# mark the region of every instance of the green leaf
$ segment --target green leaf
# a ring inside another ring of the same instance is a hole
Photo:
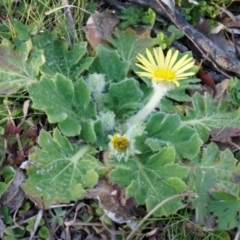
[[[188,79],[179,81],[180,85],[167,92],[167,97],[180,102],[187,101],[189,101],[193,98],[186,93],[187,90],[195,90],[200,88],[200,87],[199,83],[200,79],[194,78],[190,78]]]
[[[50,233],[48,228],[46,226],[42,226],[39,230],[38,233],[41,238],[46,239],[50,237]]]
[[[90,73],[96,73],[94,72],[105,74],[105,79],[108,81],[112,81],[117,82],[123,80],[127,75],[128,70],[129,70],[130,63],[126,61],[121,61],[120,56],[116,50],[113,50],[106,47],[102,45],[98,45],[96,49],[96,57],[93,63],[89,69]]]
[[[179,39],[183,37],[184,37],[184,32],[183,31],[178,29],[178,28],[175,27],[175,25],[169,25],[168,29],[167,30],[167,31],[172,33],[173,35],[174,33],[175,39]]]
[[[96,139],[93,120],[96,114],[96,108],[94,103],[91,98],[91,93],[83,79],[79,79],[74,83],[62,75],[58,74],[53,78],[51,79],[44,76],[41,77],[40,81],[32,84],[28,86],[28,91],[33,102],[33,108],[45,111],[48,117],[49,123],[58,123],[61,131],[67,136],[75,136],[81,134],[85,141],[90,142],[94,142]]]
[[[240,167],[236,167],[236,160],[231,152],[228,148],[224,151],[219,151],[219,150],[216,144],[212,142],[205,148],[204,148],[202,152],[191,161],[192,166],[200,168],[203,172],[210,171],[212,176],[217,180],[217,184],[214,186],[223,191],[229,192],[234,195],[238,195],[240,191],[239,180],[234,180],[240,178]]]
[[[147,133],[145,139],[147,145],[151,148],[153,148],[152,144],[154,143],[154,148],[156,151],[156,145],[157,143],[159,151],[163,146],[174,146],[176,153],[176,158],[179,159],[184,158],[188,159],[192,159],[199,151],[202,144],[202,142],[195,130],[187,126],[183,125],[179,116],[175,114],[155,113],[157,114],[152,115],[146,124],[145,130]],[[141,149],[141,147],[138,148]]]
[[[194,201],[197,211],[197,219],[199,223],[206,223],[206,219],[209,219],[210,215],[209,208],[208,208],[211,201],[209,192],[213,191],[211,190],[226,192],[235,196],[238,196],[240,191],[239,181],[240,173],[240,167],[236,167],[236,161],[233,155],[229,149],[222,152],[220,151],[215,143],[210,143],[207,147],[202,150],[204,151],[194,158],[189,165],[190,169],[192,169],[190,177],[189,185],[193,190],[197,192],[198,198]]]
[[[149,211],[154,208],[160,202],[171,196],[182,192],[185,190],[186,186],[182,179],[188,175],[189,170],[185,167],[174,163],[175,157],[175,152],[173,147],[168,148],[162,148],[158,153],[153,155],[148,160],[143,156],[137,159],[130,159],[126,162],[122,163],[117,161],[109,161],[110,166],[117,167],[111,171],[109,176],[112,182],[119,184],[122,187],[126,187],[126,198],[134,196],[139,205],[146,204],[148,212]],[[159,216],[165,215],[166,216],[176,213],[178,209],[182,207],[181,199],[175,199],[165,204],[164,206],[153,214]]]
[[[147,47],[148,49],[151,45],[152,44],[151,39],[148,34],[144,37],[137,35],[137,33],[130,29],[125,30],[127,31],[116,31],[114,34],[114,38],[109,38],[108,40],[118,52],[121,57],[121,59],[130,64],[135,64],[136,60],[137,62],[136,56],[140,53],[144,54]]]
[[[212,200],[209,208],[217,218],[216,220],[218,224],[218,227],[223,230],[232,229],[239,226],[240,222],[239,215],[240,204],[240,200],[238,196],[235,196],[225,192],[212,192],[211,195],[214,199]]]
[[[143,9],[141,8],[130,7],[123,10],[122,11],[119,17],[122,21],[119,26],[121,27],[119,28],[125,28],[131,25],[136,25],[141,22],[141,17],[146,14],[145,13]]]
[[[102,164],[95,158],[92,156],[97,153],[91,146],[79,146],[70,144],[66,137],[63,137],[58,129],[55,129],[52,136],[44,130],[41,131],[38,141],[40,148],[35,148],[35,152],[29,156],[33,165],[27,169],[28,178],[22,186],[23,191],[38,202],[43,201],[43,206],[46,208],[57,202],[66,203],[84,198],[84,188],[92,188],[98,181],[98,175],[104,175],[105,170]]]
[[[82,42],[73,45],[72,49],[70,51],[68,44],[62,40],[57,39],[56,34],[52,33],[44,32],[37,37],[33,39],[33,45],[39,49],[43,49],[46,60],[45,64],[42,66],[41,71],[49,77],[54,77],[55,73],[60,73],[65,76],[73,80],[74,80],[85,70],[87,70],[92,63],[94,58],[90,57],[82,58],[87,52],[87,42]]]
[[[202,169],[198,168],[195,171],[194,179],[195,185],[195,190],[198,196],[196,198],[193,202],[194,206],[195,208],[196,206],[196,219],[197,223],[202,224],[203,224],[207,221],[205,220],[210,218],[210,214],[208,210],[209,200],[210,202],[210,197],[208,191],[215,185],[217,181],[215,176],[209,171],[203,171]]]
[[[140,102],[143,95],[142,91],[140,90],[138,82],[134,79],[130,78],[122,81],[118,83],[111,83],[109,89],[109,93],[105,95],[105,105],[111,110],[119,117],[122,118],[123,116],[128,114],[128,115],[141,106],[139,102]]]
[[[204,142],[208,140],[210,130],[218,128],[233,127],[240,128],[240,110],[233,111],[229,111],[223,104],[217,107],[213,99],[208,95],[202,96],[196,92],[192,98],[193,107],[187,107],[185,111],[187,112],[183,115],[181,117],[184,125],[191,126],[196,130],[201,138]]]
[[[143,16],[143,22],[147,24],[150,24],[152,26],[154,25],[156,18],[156,13],[150,8],[148,8],[148,9],[145,16]]]
[[[3,39],[0,45],[0,94],[7,94],[14,93],[20,89],[26,87],[27,84],[34,81],[38,77],[39,73],[39,68],[44,62],[43,50],[32,51],[32,44],[30,40],[25,42],[20,46],[14,49],[14,47],[8,39]]]
[[[11,26],[16,33],[15,33],[17,36],[19,40],[25,41],[29,39],[28,31],[28,27],[22,23],[17,21],[16,19],[12,19],[11,22]]]

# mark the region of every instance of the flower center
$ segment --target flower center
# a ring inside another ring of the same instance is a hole
[[[113,139],[112,137],[111,143],[114,148],[115,149],[119,151],[125,151],[128,147],[130,143],[129,139],[125,137],[120,137],[116,134],[114,134]]]
[[[154,71],[154,75],[156,78],[160,78],[166,80],[174,80],[176,78],[175,74],[172,70],[165,68],[162,68],[158,69]]]

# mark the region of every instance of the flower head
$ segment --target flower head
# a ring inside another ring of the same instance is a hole
[[[109,136],[110,140],[109,144],[110,150],[110,155],[115,158],[117,158],[120,162],[123,158],[126,162],[131,155],[139,154],[141,152],[137,150],[135,146],[135,137],[140,135],[144,132],[144,128],[143,126],[139,124],[134,124],[136,125],[131,126],[126,133],[127,134],[122,135],[115,133],[112,137],[112,135]]]
[[[108,137],[111,139],[109,143],[110,151],[110,155],[111,155],[119,160],[119,161],[123,159],[126,161],[127,161],[129,156],[130,156],[131,146],[132,144],[130,140],[126,135],[114,134],[113,136],[111,135]]]
[[[137,57],[140,63],[135,64],[139,67],[145,71],[141,72],[137,72],[138,75],[152,79],[153,84],[157,84],[161,83],[165,84],[174,83],[178,86],[180,85],[178,81],[186,78],[195,74],[195,71],[190,70],[194,65],[195,62],[193,58],[186,54],[181,57],[179,55],[179,51],[170,49],[167,53],[166,57],[165,57],[161,48],[158,47],[153,49],[153,55],[147,48],[146,51],[147,58],[140,54]]]

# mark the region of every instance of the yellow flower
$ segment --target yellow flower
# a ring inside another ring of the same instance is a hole
[[[187,54],[183,56],[179,59],[179,51],[170,49],[167,53],[166,57],[165,57],[161,48],[159,47],[153,49],[153,55],[147,48],[146,50],[147,58],[140,54],[137,57],[140,63],[135,64],[139,67],[145,71],[136,73],[140,76],[145,77],[151,78],[154,84],[163,83],[174,83],[179,87],[179,83],[178,81],[186,78],[195,74],[195,71],[189,71],[194,65],[195,62],[193,58],[188,56]]]
[[[118,134],[114,134],[111,140],[111,144],[115,150],[120,151],[118,152],[122,152],[126,151],[129,146],[130,142],[130,140],[125,136],[121,136]]]
[[[110,156],[116,158],[117,158],[118,161],[121,161],[123,158],[126,162],[131,154],[133,146],[131,141],[126,135],[114,134],[113,136],[111,135],[108,137],[111,139],[109,143],[110,151]]]
[[[110,140],[109,144],[110,156],[117,159],[119,161],[123,160],[128,161],[129,158],[134,155],[141,153],[136,149],[135,142],[135,137],[140,135],[144,132],[144,127],[140,124],[136,124],[132,126],[131,126],[126,133],[127,134],[121,135],[117,133],[116,133],[112,135],[109,135]]]

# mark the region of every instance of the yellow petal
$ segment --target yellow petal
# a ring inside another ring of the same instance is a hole
[[[160,48],[156,48],[155,53],[154,52],[155,56],[156,59],[158,64],[157,63],[158,67],[163,67],[164,65],[165,58],[163,52],[161,48],[159,47]]]
[[[171,81],[178,86],[180,85],[178,81]]]
[[[146,49],[146,53],[149,61],[154,67],[157,67],[156,63],[151,53],[148,49]]]
[[[182,73],[187,70],[192,68],[194,66],[194,62],[192,62],[188,64],[183,67],[174,73],[176,73],[176,75],[177,75]]]
[[[170,49],[167,53],[167,55],[165,61],[164,67],[167,68],[168,68],[169,63],[172,57],[172,49]]]
[[[177,78],[188,77],[188,76],[192,76],[196,73],[194,72],[190,72],[188,73],[183,73],[178,75]]]
[[[150,68],[153,72],[154,69],[154,66],[143,56],[141,56],[137,57],[137,58],[141,64],[148,68],[149,70]]]
[[[136,73],[140,76],[152,78],[154,76],[152,74],[144,72],[138,72]]]
[[[173,67],[173,70],[176,71],[181,67],[182,63],[186,60],[188,56],[187,55],[183,56]]]
[[[168,66],[169,69],[171,69],[175,63],[178,56],[179,51],[177,50],[176,50],[173,55],[171,60]]]
[[[140,64],[136,63],[136,65],[147,72],[148,72],[152,73],[153,71],[153,70],[146,67]]]

